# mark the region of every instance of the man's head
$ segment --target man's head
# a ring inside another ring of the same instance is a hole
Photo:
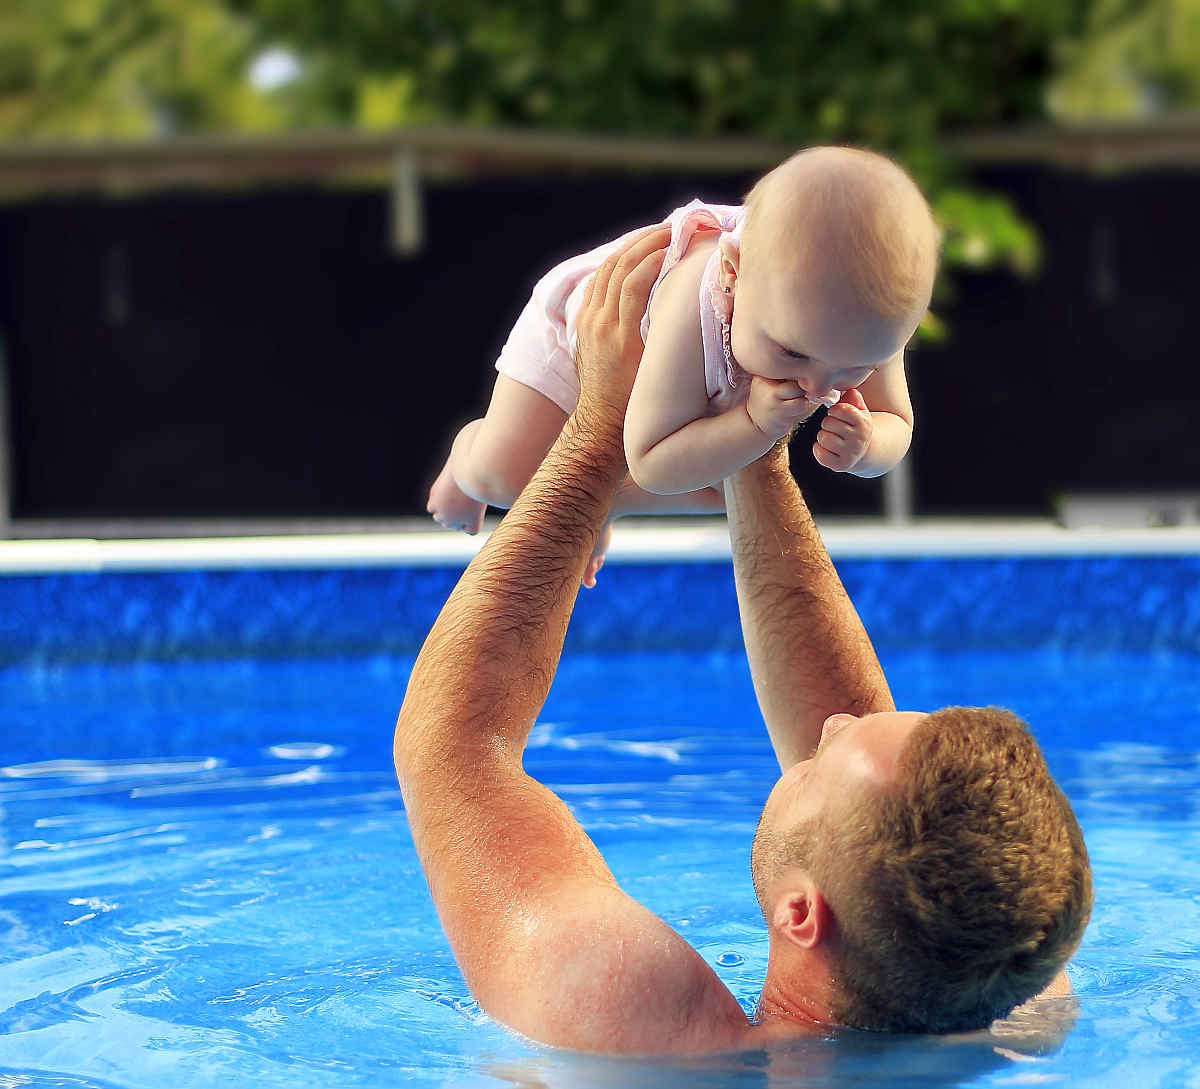
[[[845,714],[828,719],[816,756],[787,771],[767,801],[751,857],[755,884],[774,941],[820,951],[831,977],[830,1012],[839,1024],[888,1031],[947,1032],[981,1028],[1048,986],[1082,938],[1092,900],[1090,869],[1078,823],[1023,721],[1000,708],[947,708],[929,715],[895,712],[856,718]],[[781,903],[803,886],[822,906],[805,930],[793,930]]]
[[[811,397],[856,386],[904,347],[928,307],[937,264],[938,232],[927,202],[909,175],[884,156],[853,148],[817,147],[797,153],[763,177],[748,194],[740,246],[727,237],[722,241],[721,282],[733,295],[732,351],[741,366],[754,375],[798,380]]]

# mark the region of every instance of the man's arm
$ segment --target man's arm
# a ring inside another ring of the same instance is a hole
[[[784,769],[813,754],[825,718],[834,713],[862,714],[895,709],[890,692],[869,639],[820,538],[804,500],[790,472],[786,441],[780,443],[764,456],[725,481],[736,588],[745,644],[756,694],[777,758]]]
[[[698,1050],[718,1032],[746,1022],[737,1004],[695,952],[671,928],[621,891],[598,851],[559,798],[522,771],[522,749],[551,684],[581,577],[625,468],[620,427],[642,344],[637,327],[668,236],[662,232],[646,234],[597,273],[579,317],[580,401],[542,465],[455,587],[417,658],[396,727],[394,753],[410,827],[443,926],[468,985],[484,1009],[498,1020],[546,1044],[617,1053]]]

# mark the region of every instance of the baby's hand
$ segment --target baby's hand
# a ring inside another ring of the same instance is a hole
[[[848,389],[838,403],[829,408],[819,430],[813,449],[814,458],[824,467],[839,472],[850,472],[860,461],[870,445],[874,428],[872,417],[858,389]]]
[[[755,375],[751,377],[751,383],[746,403],[747,412],[757,429],[773,441],[788,435],[797,423],[807,418],[820,406],[807,400],[803,390],[796,382],[789,380],[778,381]]]

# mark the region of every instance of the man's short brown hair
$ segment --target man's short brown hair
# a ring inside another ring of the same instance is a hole
[[[1065,796],[1051,777],[1040,749],[1023,721],[1006,709],[949,707],[921,719],[902,751],[895,786],[880,796],[872,811],[817,839],[815,875],[832,908],[838,929],[834,955],[841,1000],[833,1011],[839,1023],[866,1029],[907,1032],[967,1031],[982,1028],[1041,991],[1055,978],[1079,943],[1093,903],[1090,867],[1080,828]]]

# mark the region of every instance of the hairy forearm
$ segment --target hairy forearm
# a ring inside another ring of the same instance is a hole
[[[782,445],[728,479],[725,484],[737,595],[748,659],[758,701],[780,765],[785,768],[812,755],[825,719],[835,713],[863,714],[895,707],[871,643],[830,560],[790,470],[786,447]]]
[[[718,415],[694,420],[643,449],[628,449],[630,474],[641,488],[657,494],[678,494],[697,490],[719,482],[743,466],[760,457],[773,445],[774,439],[764,434],[754,423],[742,404]]]
[[[415,663],[397,725],[394,754],[403,783],[415,768],[441,768],[450,753],[494,751],[502,745],[517,759],[550,686],[585,565],[626,467],[618,439],[594,434],[572,417],[531,481],[459,580],[437,619]]]
[[[860,461],[850,470],[851,474],[861,478],[872,478],[880,476],[894,468],[906,455],[912,436],[912,423],[894,412],[874,411],[871,413],[873,428],[871,442]]]

